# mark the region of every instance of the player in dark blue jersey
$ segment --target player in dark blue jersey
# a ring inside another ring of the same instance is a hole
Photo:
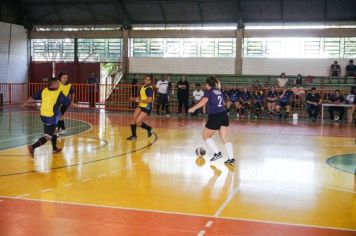
[[[222,155],[212,138],[216,131],[218,131],[221,138],[225,145],[226,150],[228,155],[228,159],[224,164],[235,164],[235,160],[233,156],[233,147],[230,141],[228,136],[229,130],[229,119],[226,110],[224,106],[224,100],[222,91],[220,90],[221,88],[220,81],[213,77],[209,77],[206,81],[206,91],[204,96],[202,100],[196,105],[189,109],[189,113],[194,113],[198,109],[206,105],[208,109],[208,120],[202,134],[204,140],[210,149],[214,152],[214,156],[212,157],[210,161],[214,161],[220,159]]]
[[[286,112],[284,116],[284,119],[287,119],[291,109],[291,104],[290,106],[291,99],[293,95],[293,92],[285,87],[282,88],[284,89],[280,93],[278,99],[279,97],[278,103],[276,106],[276,110],[278,114],[279,119],[282,119],[281,108],[285,108],[286,110]]]
[[[245,111],[249,112],[249,110],[251,102],[251,95],[249,91],[248,92],[248,88],[244,88],[243,92],[240,93],[239,100],[239,112],[242,117],[244,116]]]
[[[227,99],[226,108],[229,116],[230,109],[234,106],[237,112],[237,119],[239,115],[239,96],[240,92],[237,87],[238,86],[235,86],[227,92]]]
[[[265,96],[263,91],[259,85],[254,92],[253,94],[254,108],[255,119],[259,118],[262,113],[264,109],[265,103]]]
[[[273,116],[273,113],[275,109],[276,105],[276,102],[278,98],[278,94],[276,90],[275,91],[275,86],[272,86],[270,90],[267,94],[267,104],[269,115],[269,116],[272,120]]]

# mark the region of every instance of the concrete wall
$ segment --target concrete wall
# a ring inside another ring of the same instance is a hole
[[[24,83],[28,81],[28,64],[27,35],[26,31],[23,26],[11,24],[0,22],[0,83]]]

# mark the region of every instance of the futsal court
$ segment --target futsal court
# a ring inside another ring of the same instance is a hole
[[[68,0],[0,0],[0,236],[356,236],[356,0]]]
[[[67,116],[67,134],[59,139],[59,145],[64,148],[62,153],[52,155],[49,143],[36,151],[34,161],[30,158],[25,145],[34,141],[43,132],[37,110],[1,111],[0,162],[0,226],[2,235],[145,235],[356,235],[356,176],[352,173],[347,173],[343,165],[355,167],[355,128],[350,126],[321,125],[301,122],[296,126],[289,122],[275,122],[231,121],[231,136],[237,159],[236,168],[224,166],[223,161],[209,162],[210,152],[204,158],[195,156],[195,147],[204,146],[201,136],[204,119],[166,118],[151,116],[147,122],[154,127],[154,135],[148,139],[146,132],[138,131],[138,140],[134,142],[126,141],[128,135],[131,113],[103,112],[70,112]],[[345,160],[339,159],[352,153],[352,158]]]

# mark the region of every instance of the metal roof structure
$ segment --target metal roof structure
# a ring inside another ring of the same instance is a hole
[[[112,24],[127,27],[137,24],[197,24],[220,23],[256,23],[260,22],[269,23],[312,22],[352,22],[356,21],[356,0],[0,0],[0,21],[21,24],[29,28],[35,25],[107,25]]]

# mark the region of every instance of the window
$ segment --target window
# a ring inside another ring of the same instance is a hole
[[[244,38],[244,57],[263,57],[286,58],[352,58],[356,57],[356,38],[286,38]]]
[[[122,47],[122,39],[78,39],[78,57],[79,61],[102,62],[115,62],[119,61],[121,57]]]
[[[344,57],[347,58],[355,58],[356,56],[356,38],[345,38],[344,45]]]
[[[78,57],[79,61],[102,62],[117,62],[121,58],[122,46],[122,39],[78,39]],[[31,55],[33,61],[74,61],[74,39],[31,39]]]
[[[130,41],[130,56],[133,57],[190,57],[188,58],[195,57],[235,57],[236,49],[236,39],[232,38],[223,38],[219,39],[211,38],[132,38]]]
[[[31,42],[31,52],[32,60],[35,61],[74,61],[74,39],[32,39]]]

